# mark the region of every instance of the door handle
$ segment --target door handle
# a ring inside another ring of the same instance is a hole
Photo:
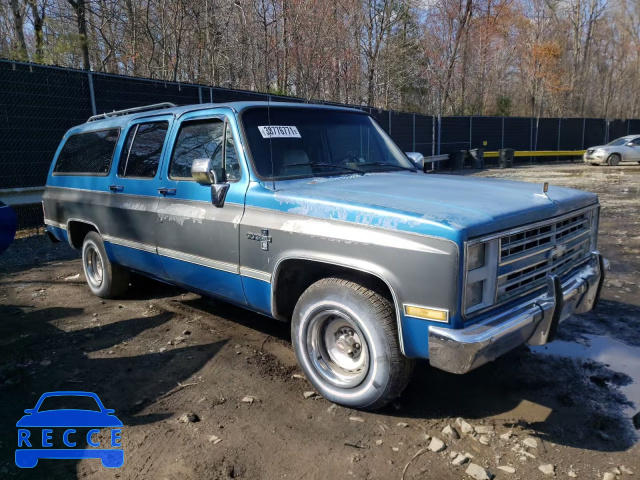
[[[170,188],[162,187],[158,189],[158,192],[163,195],[174,195],[176,192],[176,188]]]
[[[112,192],[116,192],[123,191],[124,187],[121,185],[110,185],[109,188]]]

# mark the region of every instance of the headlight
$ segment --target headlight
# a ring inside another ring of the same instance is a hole
[[[463,304],[465,313],[470,313],[491,306],[495,301],[495,297],[497,278],[497,272],[499,253],[499,239],[491,240],[492,241],[472,243],[466,247],[465,267],[466,269],[466,283],[465,283]]]
[[[465,304],[465,308],[468,309],[479,304],[483,302],[483,293],[484,281],[479,281],[467,285],[466,289]]]
[[[467,267],[469,271],[474,270],[481,267],[485,265],[485,243],[479,243],[469,247],[467,251],[468,258],[467,259]]]
[[[596,149],[595,149],[594,153],[597,154],[602,154],[606,153],[606,149],[600,148]]]

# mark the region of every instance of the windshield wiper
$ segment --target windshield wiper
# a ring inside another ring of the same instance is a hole
[[[360,170],[347,167],[339,165],[335,165],[330,163],[312,162],[306,163],[298,163],[288,164],[284,167],[306,166],[317,167],[331,167],[360,174],[361,175],[366,174]]]
[[[396,164],[385,162],[366,162],[361,164],[363,166],[369,165],[380,166],[392,167],[397,169],[410,171],[414,172],[418,171],[414,168],[404,167]]]

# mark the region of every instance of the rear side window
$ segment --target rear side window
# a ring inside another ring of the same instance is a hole
[[[86,132],[72,135],[68,138],[59,154],[54,170],[54,174],[84,174],[107,175],[110,170],[113,155],[119,136],[120,130],[116,128],[106,130]]]
[[[122,152],[118,168],[118,175],[121,177],[154,178],[157,172],[160,159],[165,139],[168,129],[168,122],[164,121],[162,122],[144,123],[136,125],[129,130]]]

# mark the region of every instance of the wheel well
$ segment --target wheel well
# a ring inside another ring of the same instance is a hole
[[[291,259],[282,261],[276,276],[274,298],[277,315],[282,319],[291,320],[296,303],[304,291],[310,286],[323,278],[334,277],[344,278],[353,281],[373,290],[394,303],[393,295],[388,285],[380,278],[370,273],[361,271],[348,267],[330,264],[312,260],[296,259]]]
[[[91,231],[98,232],[97,228],[91,224],[79,221],[70,221],[68,224],[67,231],[69,239],[69,243],[76,249],[81,249],[85,236]]]

